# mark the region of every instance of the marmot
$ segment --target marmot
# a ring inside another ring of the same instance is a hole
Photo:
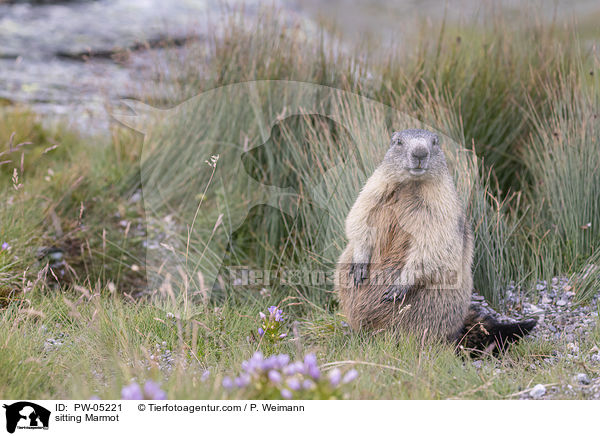
[[[472,275],[473,243],[472,231],[448,169],[437,135],[426,130],[412,129],[393,133],[389,149],[383,161],[366,183],[346,218],[346,234],[349,242],[339,259],[336,272],[336,290],[339,296],[342,310],[353,329],[384,329],[437,339],[459,341],[473,348],[489,348],[497,342],[501,349],[504,343],[514,341],[534,327],[536,321],[502,324],[490,317],[480,317],[470,305],[473,283]]]

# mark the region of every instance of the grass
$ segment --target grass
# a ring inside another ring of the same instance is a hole
[[[259,322],[257,312],[265,307],[224,304],[216,311],[206,305],[200,313],[188,320],[169,319],[163,311],[144,301],[127,300],[105,290],[84,295],[77,292],[53,293],[37,288],[2,312],[0,319],[0,340],[4,351],[0,356],[0,376],[3,382],[0,394],[1,398],[88,398],[95,395],[105,398],[118,398],[121,387],[133,379],[141,381],[152,379],[161,381],[170,398],[189,399],[215,399],[232,398],[221,387],[223,376],[231,374],[258,349],[263,349],[265,345],[250,339]],[[340,317],[332,313],[314,312],[298,323],[290,337],[269,349],[273,353],[284,353],[300,358],[307,352],[314,352],[320,361],[347,368],[352,367],[359,369],[360,377],[345,388],[344,395],[349,398],[376,399],[507,399],[538,384],[569,383],[573,375],[573,362],[562,358],[552,365],[543,360],[565,344],[530,341],[523,342],[500,360],[488,358],[480,369],[476,369],[468,358],[460,358],[448,344],[423,344],[413,337],[399,343],[385,334],[352,334],[340,322]],[[589,338],[580,343],[583,358],[600,338],[598,327]],[[171,350],[175,360],[167,371],[161,359],[152,359],[151,355],[160,355],[166,349]],[[58,339],[61,345],[48,345],[48,338]],[[212,375],[202,378],[207,368]]]
[[[170,398],[223,398],[236,395],[220,388],[224,376],[233,374],[254,351],[285,352],[296,358],[315,351],[321,363],[358,368],[360,379],[344,388],[345,398],[513,398],[538,383],[565,385],[581,370],[578,362],[558,357],[552,365],[543,360],[566,348],[566,343],[525,340],[499,360],[489,357],[479,370],[447,344],[423,344],[413,337],[399,343],[385,334],[351,333],[346,330],[330,285],[322,283],[287,284],[276,274],[271,284],[240,288],[227,281],[226,268],[242,265],[259,270],[331,270],[344,244],[343,221],[361,186],[385,153],[390,131],[427,125],[443,134],[446,156],[475,230],[475,289],[501,308],[504,288],[513,281],[522,292],[535,294],[535,282],[559,275],[570,277],[579,301],[586,302],[599,288],[598,258],[600,202],[598,173],[600,84],[595,53],[586,49],[575,28],[489,15],[482,25],[426,24],[409,51],[388,47],[349,47],[333,33],[308,33],[301,24],[290,24],[270,11],[253,21],[236,12],[214,38],[189,46],[188,57],[157,66],[158,87],[168,87],[169,93],[148,89],[148,102],[166,109],[200,93],[171,120],[132,102],[132,107],[151,117],[125,121],[147,131],[146,137],[115,125],[105,137],[84,137],[61,126],[46,127],[27,108],[0,107],[0,162],[0,240],[11,247],[0,252],[0,398],[118,398],[121,387],[131,380],[159,379]],[[289,336],[270,348],[257,339],[258,311],[280,303],[290,318]],[[296,194],[287,207],[276,207],[260,194],[266,185]],[[579,341],[582,359],[600,340],[600,328]],[[157,346],[170,349],[173,359],[169,370],[153,361]],[[226,87],[251,80],[293,80],[312,84],[272,82]],[[307,111],[285,112],[294,101],[302,103]],[[174,67],[181,72],[173,80],[166,70]],[[311,114],[307,102],[315,105],[321,115]],[[213,277],[218,285],[209,290],[205,283]],[[219,154],[215,167],[205,163]],[[342,164],[343,173],[327,173]],[[47,338],[60,341],[61,345],[46,344]],[[143,247],[161,241],[156,250]]]

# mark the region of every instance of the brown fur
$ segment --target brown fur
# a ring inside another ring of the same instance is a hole
[[[472,290],[473,238],[471,228],[448,171],[438,138],[430,132],[419,129],[393,133],[391,147],[384,160],[364,186],[346,219],[346,232],[348,244],[339,259],[336,271],[336,288],[343,311],[352,329],[384,329],[399,333],[411,333],[427,339],[457,341],[460,349],[497,353],[529,332],[536,324],[535,320],[501,323],[489,315],[482,314],[474,307],[469,308]]]
[[[411,333],[435,339],[454,339],[462,327],[468,310],[472,288],[472,275],[471,271],[473,247],[471,230],[451,179],[446,169],[433,177],[413,178],[384,161],[367,182],[347,218],[346,225],[348,244],[339,259],[336,272],[336,290],[339,296],[342,310],[353,329],[387,329],[397,332]],[[383,295],[392,283],[406,281],[407,276],[412,286],[401,301],[383,301]],[[351,274],[351,263],[367,256],[369,280],[355,287]],[[439,272],[455,277],[454,283],[439,281]]]

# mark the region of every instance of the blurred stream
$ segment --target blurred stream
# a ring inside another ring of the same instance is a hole
[[[101,130],[107,126],[108,120],[104,105],[125,96],[132,97],[139,96],[143,82],[152,79],[153,65],[160,53],[160,49],[144,50],[143,45],[148,42],[175,41],[190,37],[201,37],[206,31],[211,12],[219,13],[221,2],[217,0],[180,0],[176,1],[154,0],[123,0],[39,1],[35,2],[15,1],[4,3],[0,0],[0,98],[12,102],[25,103],[35,111],[49,118],[61,117],[85,130]],[[112,56],[117,52],[128,49],[127,56]]]
[[[109,121],[105,108],[106,103],[114,103],[121,97],[140,97],[144,88],[153,78],[155,64],[163,49],[141,49],[148,40],[156,45],[165,40],[176,41],[189,37],[201,38],[208,33],[208,24],[222,18],[224,0],[8,0],[0,0],[0,102],[23,103],[48,119],[60,118],[85,131],[105,131]],[[433,0],[388,2],[377,0],[355,3],[344,0],[319,1],[315,0],[277,0],[264,6],[278,5],[284,13],[314,21],[336,20],[345,38],[361,38],[369,32],[385,35],[393,30],[418,25],[416,18],[441,19],[444,15],[453,20],[476,15],[482,3],[474,0],[457,0],[445,9],[446,2]],[[596,0],[581,0],[574,2],[563,0],[540,0],[542,17],[562,16],[598,17],[600,2]],[[244,0],[245,14],[256,14],[261,0]],[[508,0],[503,2],[503,8],[519,14],[519,2]],[[126,57],[113,54],[128,49]]]

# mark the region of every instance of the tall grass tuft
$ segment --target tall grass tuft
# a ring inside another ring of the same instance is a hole
[[[521,189],[529,177],[522,159],[532,127],[524,113],[529,104],[541,111],[552,96],[543,85],[547,83],[558,86],[562,72],[568,71],[577,51],[573,42],[560,27],[541,20],[538,24],[511,18],[510,23],[505,15],[487,11],[482,14],[480,25],[458,25],[447,23],[422,23],[422,34],[416,42],[410,40],[396,48],[385,50],[374,67],[381,76],[381,88],[374,91],[377,98],[395,105],[398,99],[419,114],[422,108],[417,101],[406,102],[405,94],[415,91],[427,94],[435,94],[439,105],[448,107],[460,118],[462,133],[468,145],[474,144],[477,154],[482,157],[487,168],[493,170],[503,194]]]
[[[552,262],[556,272],[575,272],[586,268],[600,245],[600,83],[596,73],[598,64],[589,67],[581,61],[567,76],[561,77],[561,85],[547,84],[546,92],[552,96],[545,116],[531,109],[534,130],[526,161],[532,174],[531,197],[533,219],[537,224],[536,228],[530,230],[532,234],[543,235],[538,245],[543,245],[545,253],[541,263]],[[534,269],[541,264],[533,264]]]

